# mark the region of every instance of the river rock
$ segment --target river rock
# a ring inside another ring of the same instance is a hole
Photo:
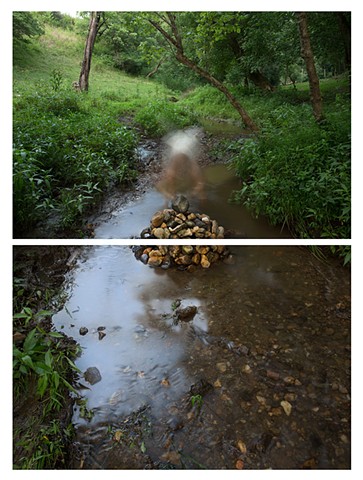
[[[187,322],[191,321],[193,319],[197,312],[197,307],[195,306],[188,306],[186,307],[177,309],[174,314],[177,319],[178,320],[182,321]]]
[[[185,213],[188,211],[189,207],[189,202],[187,198],[183,195],[177,195],[173,201],[172,202],[172,206],[174,210],[180,213]]]
[[[97,367],[90,367],[85,371],[84,376],[85,380],[92,385],[96,384],[97,383],[102,380],[102,378],[100,372]]]

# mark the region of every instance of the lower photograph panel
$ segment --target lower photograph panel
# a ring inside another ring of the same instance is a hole
[[[351,469],[350,419],[351,269],[331,255],[328,247],[264,246],[173,246],[152,247],[110,246],[69,247],[14,246],[13,388],[14,468],[39,469]]]

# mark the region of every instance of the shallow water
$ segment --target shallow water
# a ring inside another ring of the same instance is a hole
[[[191,206],[190,210],[208,214],[211,218],[216,219],[219,224],[232,231],[234,238],[285,238],[289,237],[288,233],[270,225],[264,217],[255,219],[247,209],[241,205],[233,204],[229,201],[232,191],[241,188],[238,178],[223,164],[207,166],[203,170],[205,181],[205,189],[206,199],[202,201],[190,198]],[[109,220],[103,222],[95,228],[95,238],[128,238],[139,237],[142,230],[149,226],[150,219],[156,211],[167,207],[167,203],[162,195],[155,189],[151,188],[143,193],[136,199],[132,199],[126,204],[116,209]]]
[[[76,364],[83,373],[90,367],[97,367],[103,379],[93,385],[81,378],[80,392],[87,400],[87,408],[93,412],[92,420],[82,419],[80,406],[76,406],[73,418],[79,450],[71,468],[107,469],[112,468],[206,468],[210,469],[346,468],[350,468],[350,276],[347,270],[335,265],[318,261],[308,250],[295,247],[233,247],[234,265],[217,264],[206,270],[201,269],[192,274],[183,271],[152,269],[135,260],[130,247],[89,247],[70,277],[69,298],[63,310],[53,317],[56,328],[75,338],[84,350]],[[195,305],[198,311],[192,321],[176,323],[173,314],[177,299],[182,306]],[[82,337],[79,332],[80,327],[88,327],[88,333]],[[99,340],[99,326],[106,335]]]

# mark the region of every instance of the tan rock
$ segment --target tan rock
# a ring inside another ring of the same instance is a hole
[[[157,211],[153,216],[151,220],[151,225],[154,227],[159,227],[164,221],[164,215],[163,211]]]
[[[210,263],[206,255],[201,255],[200,265],[204,268],[208,268],[210,267]]]
[[[205,246],[197,245],[196,248],[196,252],[201,253],[199,254],[204,255],[209,252],[210,248],[209,246]]]

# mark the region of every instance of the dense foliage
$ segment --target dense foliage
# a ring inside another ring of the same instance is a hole
[[[133,131],[119,123],[106,112],[89,109],[81,97],[74,92],[62,90],[53,86],[58,83],[54,74],[50,86],[36,92],[21,94],[14,103],[14,191],[14,226],[17,233],[22,233],[34,225],[36,221],[47,216],[50,211],[57,214],[60,227],[69,227],[96,202],[105,190],[114,184],[127,182],[133,179],[135,174],[134,167],[136,136]]]
[[[349,105],[342,99],[339,119],[336,115],[328,116],[324,124],[318,125],[312,120],[310,108],[306,106],[294,107],[290,105],[283,105],[270,112],[269,121],[259,139],[252,139],[229,145],[234,150],[233,165],[243,182],[242,189],[235,194],[235,199],[242,202],[258,215],[265,214],[274,225],[287,225],[293,234],[301,238],[350,238],[350,159],[351,149],[349,123]]]

